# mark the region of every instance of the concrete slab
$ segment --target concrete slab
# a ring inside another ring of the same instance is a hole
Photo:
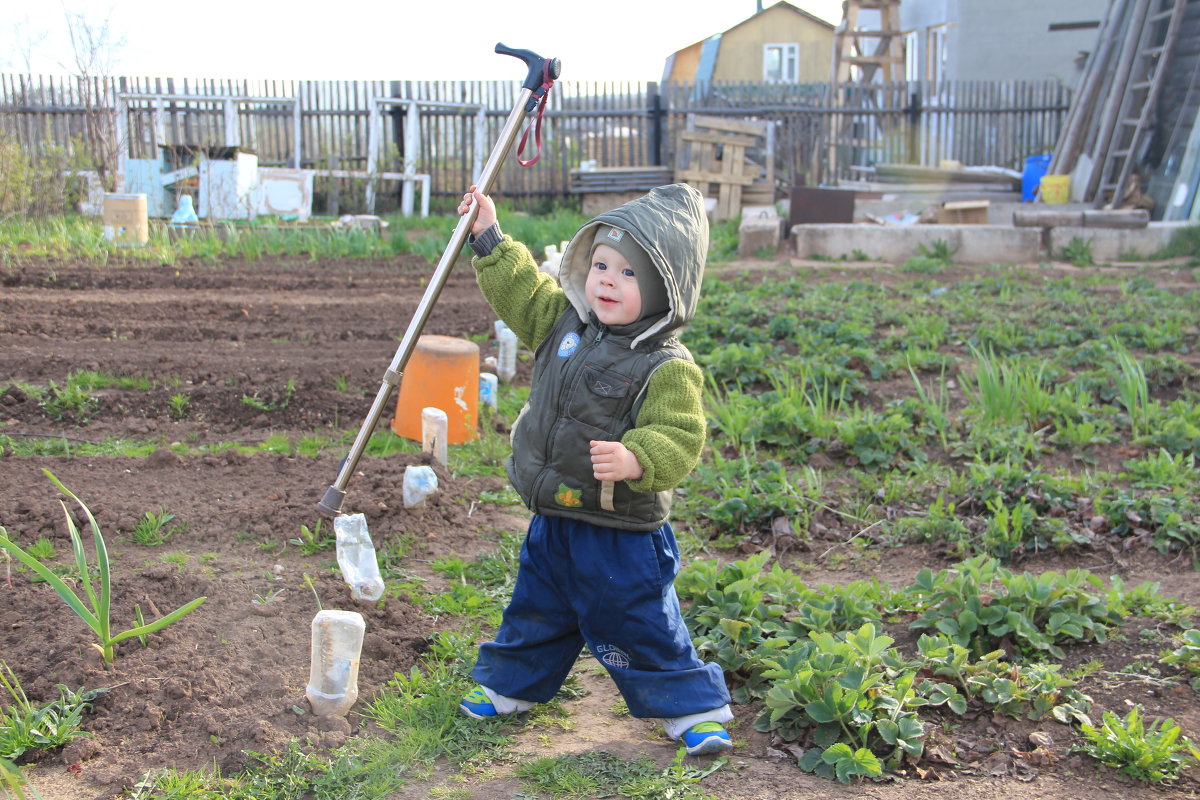
[[[1147,227],[1150,221],[1150,215],[1148,211],[1143,209],[1121,209],[1115,210],[1091,209],[1083,212],[1083,226],[1093,228],[1115,228],[1138,229]]]
[[[1167,246],[1177,232],[1195,224],[1188,221],[1174,222],[1151,222],[1144,228],[1133,229],[1078,227],[1059,227],[1050,229],[1048,247],[1054,256],[1059,257],[1064,249],[1076,238],[1090,245],[1093,260],[1099,263],[1136,260],[1152,256]]]
[[[977,264],[1036,263],[1043,260],[1040,230],[1031,228],[1016,228],[1005,225],[928,225],[890,226],[855,224],[793,225],[791,235],[797,257],[851,258],[856,252],[870,259],[900,264],[919,254],[919,246],[932,249],[937,241],[944,241],[953,253],[952,260],[959,264]]]
[[[738,231],[739,237],[739,256],[748,257],[763,251],[776,252],[781,238],[781,219],[774,206],[744,206]]]
[[[889,194],[880,199],[857,199],[854,207],[855,221],[865,221],[882,219],[895,214],[911,213],[917,215],[927,212],[933,213],[942,204],[946,202],[985,200],[989,201],[988,224],[1005,225],[1012,223],[1014,211],[1020,208],[1029,208],[1032,204],[1019,202],[1020,193],[1002,192],[947,192],[932,194]]]
[[[1080,210],[1072,211],[1064,211],[1030,207],[1016,210],[1013,215],[1013,224],[1018,227],[1025,227],[1048,228],[1067,226],[1083,227],[1084,223],[1084,211]]]

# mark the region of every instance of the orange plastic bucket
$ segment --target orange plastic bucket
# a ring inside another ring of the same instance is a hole
[[[394,434],[416,441],[422,441],[422,410],[427,407],[439,408],[446,413],[448,420],[447,440],[451,445],[478,439],[477,425],[479,392],[479,346],[470,340],[438,335],[421,335],[402,375],[396,409],[391,425]]]

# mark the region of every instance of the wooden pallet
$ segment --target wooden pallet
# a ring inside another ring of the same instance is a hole
[[[750,189],[759,198],[763,193],[752,189],[764,185],[769,189],[772,203],[774,182],[770,127],[768,122],[689,115],[686,130],[680,132],[675,179],[695,187],[706,197],[717,196],[717,205],[713,216],[715,223],[739,217],[741,211],[744,191]],[[766,167],[762,168],[747,158],[747,150],[760,147],[765,154]]]

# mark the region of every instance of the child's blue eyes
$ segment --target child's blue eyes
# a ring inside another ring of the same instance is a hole
[[[631,278],[635,277],[635,273],[632,269],[627,267],[628,268],[623,269],[621,274],[627,278]],[[604,262],[596,262],[593,268],[603,271],[607,271],[608,265]]]

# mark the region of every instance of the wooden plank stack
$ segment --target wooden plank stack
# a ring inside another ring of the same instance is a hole
[[[715,196],[717,201],[713,221],[720,222],[740,216],[745,193],[756,185],[767,190],[767,203],[774,203],[774,173],[769,122],[689,115],[687,129],[680,132],[675,179],[693,186],[707,198]],[[765,169],[748,159],[746,151],[758,148],[765,155]],[[759,191],[754,194],[758,200],[763,193]]]
[[[671,167],[598,167],[591,169],[574,169],[570,171],[569,188],[572,193],[614,192],[625,192],[648,191],[655,187],[671,183],[673,178]]]

